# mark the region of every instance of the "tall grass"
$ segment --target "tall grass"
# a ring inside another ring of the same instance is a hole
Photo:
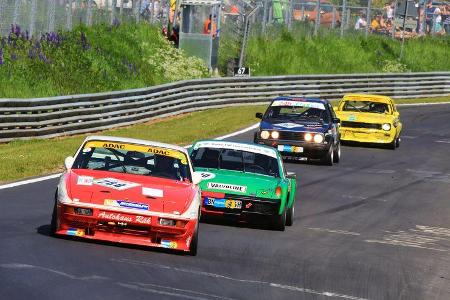
[[[290,33],[285,29],[271,30],[268,34],[250,38],[247,52],[246,63],[252,70],[252,74],[257,75],[313,74],[328,73],[361,73],[384,72],[398,72],[441,71],[450,70],[450,37],[434,37],[418,38],[405,41],[404,55],[402,59],[398,59],[400,52],[400,42],[384,36],[370,35],[367,39],[362,35],[351,35],[341,38],[334,33],[323,33],[317,37],[306,34],[301,30],[294,30]]]
[[[199,78],[208,76],[208,70],[200,59],[184,55],[182,51],[177,49],[161,35],[158,27],[145,24],[116,24],[114,26],[98,25],[91,27],[80,26],[69,32],[50,33],[38,38],[31,39],[17,27],[13,27],[9,36],[0,40],[0,97],[26,98],[109,91],[142,87],[191,78]]]

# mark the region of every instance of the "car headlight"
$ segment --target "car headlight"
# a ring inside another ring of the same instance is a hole
[[[317,133],[314,137],[314,142],[317,143],[322,143],[324,139],[322,135],[318,134]]]
[[[267,131],[261,131],[260,135],[262,139],[268,139],[270,137],[270,133]]]
[[[391,129],[391,125],[389,123],[385,123],[382,125],[382,129],[386,131],[389,131]]]
[[[312,141],[313,137],[314,136],[310,133],[306,133],[304,136],[305,141]]]
[[[275,131],[274,130],[271,134],[271,137],[274,139],[278,139],[279,137],[279,132]]]

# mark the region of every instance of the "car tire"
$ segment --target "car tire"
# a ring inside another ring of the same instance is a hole
[[[332,166],[334,161],[334,149],[333,145],[331,145],[329,150],[326,155],[322,158],[322,163],[325,165]]]
[[[400,141],[401,141],[399,136],[396,140],[396,148],[399,148],[400,146]]]
[[[255,143],[256,145],[257,141],[257,132],[254,133],[254,138],[253,143]]]
[[[291,208],[288,209],[286,215],[286,226],[291,226],[293,225],[295,209],[294,206],[295,203],[293,203],[291,207]]]
[[[397,144],[397,140],[395,137],[394,140],[388,144],[388,149],[394,150],[398,147],[396,146]]]
[[[333,161],[335,163],[339,163],[341,154],[341,146],[340,142],[338,142],[336,148],[334,148]]]
[[[199,224],[200,220],[198,220],[195,230],[193,235],[192,240],[189,247],[189,255],[191,256],[195,256],[197,255],[198,243],[198,234]]]
[[[273,229],[279,231],[285,231],[286,221],[286,209],[284,209],[281,215],[278,215],[274,217],[273,224]]]

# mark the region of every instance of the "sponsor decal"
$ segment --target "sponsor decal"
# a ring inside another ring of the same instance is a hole
[[[104,205],[118,207],[134,209],[145,210],[149,210],[149,208],[148,204],[139,203],[126,201],[124,200],[117,200],[105,199],[104,201]]]
[[[136,215],[138,216],[132,216],[119,213],[115,213],[105,212],[103,211],[98,214],[98,218],[110,221],[114,221],[126,223],[137,223],[141,224],[150,225],[151,223],[151,217],[142,216]]]
[[[161,245],[163,248],[176,249],[178,245],[177,246],[177,242],[168,240],[161,240]]]
[[[208,182],[208,183],[207,187],[210,189],[215,189],[232,191],[237,192],[245,193],[247,190],[247,186],[234,185],[230,184],[218,183],[212,182]]]
[[[277,123],[279,124],[274,124],[274,126],[283,127],[281,128],[286,128],[290,129],[300,127],[304,127],[304,125],[303,124],[289,123]]]
[[[356,116],[354,115],[349,115],[348,120],[351,121],[356,121]]]
[[[66,232],[67,235],[76,236],[81,237],[85,235],[84,230],[80,229],[73,228],[69,228]]]
[[[92,149],[88,147],[89,148],[85,148],[81,151],[84,153],[92,152],[91,151]]]
[[[93,177],[87,176],[78,176],[77,181],[77,185],[88,186],[92,186],[93,182]]]
[[[207,180],[214,178],[215,178],[216,175],[214,173],[206,172],[201,172],[201,175],[202,179]]]
[[[315,108],[325,110],[325,107],[323,103],[311,102],[302,101],[282,100],[276,100],[270,105],[273,106],[291,106],[296,107]]]
[[[140,185],[141,184],[121,180],[114,178],[102,178],[93,180],[94,184],[106,187],[113,189],[122,191],[123,190],[129,189]]]
[[[252,203],[250,202],[246,204],[245,207],[247,209],[249,209],[252,205]]]
[[[125,143],[108,142],[96,141],[90,141],[85,144],[84,149],[93,148],[106,148],[119,150],[130,151],[135,151],[145,153],[150,153],[158,155],[162,155],[172,157],[180,160],[181,163],[187,165],[187,158],[185,154],[177,150],[158,147],[147,146],[143,145],[137,145]]]
[[[275,158],[277,157],[276,152],[274,149],[251,144],[236,143],[224,141],[202,141],[194,144],[194,150],[201,148],[210,148],[229,149],[233,150],[244,151],[261,154]]]
[[[153,197],[158,197],[160,198],[164,196],[163,190],[159,189],[158,189],[143,187],[142,190],[142,194],[146,196]]]

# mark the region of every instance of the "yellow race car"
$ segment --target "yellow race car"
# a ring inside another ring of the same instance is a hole
[[[340,120],[340,125],[341,141],[347,141],[367,143],[374,143],[385,144],[391,149],[395,149],[399,147],[402,124],[400,121],[400,115],[396,108],[393,100],[387,96],[362,94],[346,94],[334,109],[337,116]]]

